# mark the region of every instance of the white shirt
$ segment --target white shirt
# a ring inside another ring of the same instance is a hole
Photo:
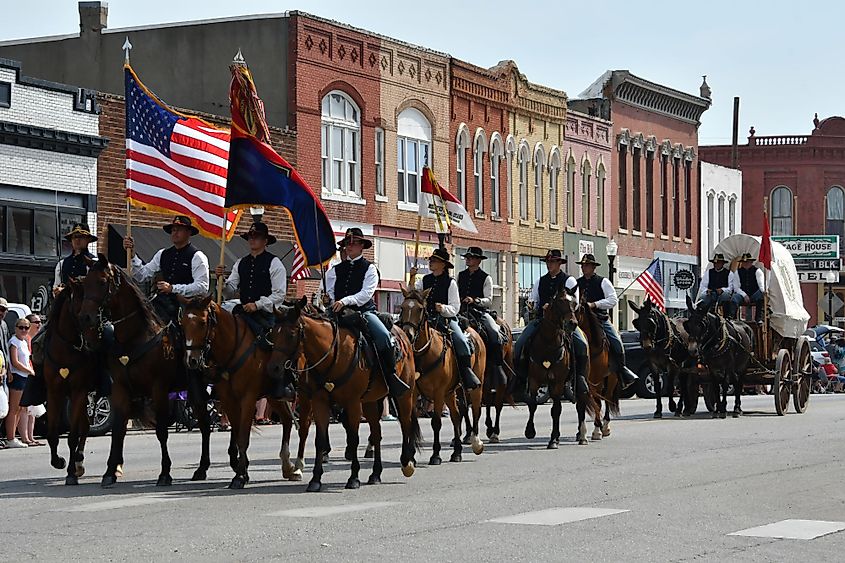
[[[278,257],[274,257],[271,262],[269,269],[271,285],[271,294],[260,298],[255,303],[258,309],[272,313],[275,308],[283,304],[286,293],[287,276],[285,267]],[[233,296],[240,286],[240,279],[238,269],[241,259],[238,259],[233,266],[232,271],[225,283],[223,294],[228,298]]]
[[[478,298],[478,304],[482,307],[487,308],[491,307],[492,303],[493,289],[492,278],[488,275],[487,275],[484,282],[483,289],[483,296],[480,298]]]
[[[13,336],[9,341],[10,347],[10,353],[16,353],[16,358],[19,364],[26,366],[30,366],[30,354],[29,347],[26,341]],[[29,373],[21,371],[13,365],[10,358],[9,365],[10,370],[14,375],[26,378],[29,376]],[[13,345],[16,351],[12,352],[12,347]]]
[[[361,290],[354,294],[341,298],[340,301],[345,306],[363,306],[373,299],[378,284],[379,278],[377,270],[374,264],[370,263],[369,267],[365,273]],[[326,273],[326,291],[333,302],[335,299],[335,285],[337,277],[337,273],[335,269],[337,264]],[[349,261],[354,263],[363,257],[359,256]]]
[[[191,265],[193,282],[189,284],[172,284],[172,293],[186,297],[205,296],[209,290],[209,264],[206,255],[198,249],[193,256]],[[147,264],[143,264],[138,256],[134,255],[132,259],[133,268],[132,273],[133,279],[138,282],[144,282],[152,279],[161,271],[160,260],[164,249],[160,249]]]
[[[748,296],[746,292],[741,289],[741,281],[739,275],[739,269],[735,272],[732,272],[734,284],[731,290],[743,297],[743,298]],[[765,284],[763,269],[757,268],[755,275],[756,280],[759,291],[764,292]]]
[[[569,276],[565,284],[565,287],[570,290],[575,289],[574,296],[577,303],[580,303],[579,288],[578,290],[577,279],[573,276]],[[540,298],[539,295],[539,286],[540,280],[538,279],[534,284],[530,297],[530,299],[535,305],[539,303]],[[565,275],[563,271],[559,271],[558,276]]]
[[[601,287],[604,297],[604,298],[595,302],[596,308],[605,311],[612,309],[618,305],[618,297],[614,287],[608,278],[602,278]]]
[[[452,277],[448,291],[448,303],[442,304],[442,310],[440,311],[440,315],[446,318],[453,318],[457,317],[460,307],[460,299],[458,285],[454,278]],[[423,279],[421,278],[416,280],[415,287],[418,290],[423,290]],[[448,275],[447,272],[441,275]]]
[[[738,283],[738,276],[733,272],[729,272],[728,277],[728,286],[721,288],[709,288],[709,273],[716,268],[708,268],[702,276],[699,290],[698,299],[702,298],[706,293],[708,289],[721,289],[724,291],[730,291],[734,283]],[[736,275],[736,282],[733,279]]]

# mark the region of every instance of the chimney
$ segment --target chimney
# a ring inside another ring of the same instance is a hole
[[[99,33],[107,27],[108,10],[108,6],[107,2],[101,1],[86,1],[78,3],[78,8],[80,20],[80,31],[81,35],[92,33]]]

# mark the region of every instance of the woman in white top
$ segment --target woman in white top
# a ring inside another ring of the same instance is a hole
[[[15,430],[17,426],[21,408],[19,404],[26,382],[26,378],[35,374],[31,363],[29,346],[26,337],[30,327],[30,323],[26,318],[16,320],[15,329],[15,334],[9,341],[9,352],[10,365],[8,371],[7,380],[9,391],[9,412],[5,420],[6,430],[6,448],[18,448],[27,447],[27,444],[15,438]]]
[[[34,434],[35,416],[29,406],[21,406],[18,415],[18,433],[22,442],[28,446],[42,446],[45,444],[34,439]],[[30,328],[27,332],[26,338],[26,342],[30,355],[30,367],[35,368],[31,360],[32,354],[32,340],[41,328],[42,321],[39,315],[35,314],[30,314],[25,317],[30,323]]]

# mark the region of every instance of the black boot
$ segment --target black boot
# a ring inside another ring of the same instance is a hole
[[[398,377],[395,370],[394,353],[392,349],[389,349],[379,352],[379,360],[385,380],[390,396],[397,400],[410,390],[410,387]]]
[[[491,373],[493,377],[491,388],[494,389],[500,386],[508,385],[507,375],[504,367],[502,347],[499,343],[495,344],[491,345],[490,350],[494,368]]]
[[[578,397],[589,392],[587,380],[589,365],[589,360],[587,355],[583,354],[574,354],[575,368],[575,390]]]
[[[457,360],[460,370],[462,384],[465,390],[469,391],[479,387],[482,384],[476,375],[472,370],[471,365],[471,356],[458,356]]]
[[[620,365],[618,368],[617,373],[621,380],[623,390],[626,389],[638,381],[638,376],[631,371],[628,367],[624,365]]]

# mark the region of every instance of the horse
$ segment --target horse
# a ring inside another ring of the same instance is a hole
[[[210,370],[221,376],[214,386],[232,425],[228,452],[231,466],[235,474],[229,486],[230,489],[242,489],[249,480],[248,469],[249,461],[247,455],[256,401],[266,393],[271,383],[266,368],[270,358],[270,351],[258,347],[255,336],[245,321],[215,303],[210,296],[188,299],[180,296],[179,301],[183,304],[181,323],[185,337],[185,366],[191,370]],[[301,481],[303,466],[296,466],[291,462],[289,445],[294,416],[288,402],[271,400],[273,408],[279,413],[283,427],[280,454],[283,478],[294,481]]]
[[[733,383],[735,398],[732,416],[736,418],[742,414],[741,405],[741,397],[744,375],[750,361],[755,339],[753,329],[744,322],[727,319],[699,307],[695,307],[691,299],[687,295],[687,305],[690,317],[684,322],[684,327],[688,334],[688,350],[691,356],[700,358],[721,386],[721,397],[716,408],[712,413],[712,417],[726,418],[728,387]]]
[[[402,287],[404,299],[400,311],[400,326],[410,341],[418,374],[416,385],[423,396],[434,402],[434,412],[431,421],[434,436],[433,451],[428,465],[441,465],[441,453],[440,432],[442,423],[440,414],[445,403],[449,408],[454,431],[453,452],[449,461],[456,462],[462,461],[461,429],[462,415],[456,399],[456,389],[461,382],[456,356],[448,336],[433,328],[428,318],[426,302],[430,290],[419,290]],[[481,386],[468,392],[464,391],[472,410],[473,419],[470,440],[472,450],[477,456],[483,452],[484,445],[478,435],[482,393],[486,368],[486,349],[480,335],[470,327],[466,332],[474,351],[471,364],[473,372],[481,379]]]
[[[588,386],[593,400],[596,406],[593,432],[591,436],[591,440],[599,440],[611,434],[610,423],[612,413],[615,417],[620,414],[621,382],[616,372],[611,369],[610,348],[600,320],[588,304],[582,291],[576,314],[577,323],[587,338],[590,354],[588,377]],[[604,401],[604,416],[602,417],[602,401]]]
[[[529,411],[529,416],[524,433],[526,438],[533,439],[536,435],[534,417],[537,406],[536,398],[538,389],[547,384],[553,403],[551,410],[552,427],[547,449],[557,449],[559,445],[560,433],[559,427],[564,389],[572,374],[572,333],[577,327],[573,314],[578,304],[569,289],[558,290],[543,315],[536,333],[525,352],[528,360],[528,383],[527,404]],[[588,412],[592,415],[596,407],[589,392],[583,392],[576,397],[576,409],[578,416],[578,429],[576,438],[579,445],[587,445],[585,418]]]
[[[697,402],[697,388],[692,394],[688,384],[688,376],[684,374],[682,367],[691,360],[687,347],[686,332],[679,326],[680,322],[670,318],[648,298],[641,307],[632,301],[627,302],[638,315],[633,321],[633,325],[639,332],[640,343],[645,354],[651,371],[654,376],[656,403],[654,418],[662,418],[662,403],[661,374],[666,372],[669,391],[669,409],[677,417],[684,415],[688,416],[694,413]],[[681,391],[677,406],[674,399],[674,390],[676,381]]]
[[[172,485],[171,462],[167,447],[169,412],[168,392],[185,388],[187,383],[183,360],[175,355],[168,324],[162,322],[138,287],[121,268],[109,262],[103,254],[99,254],[83,281],[84,294],[81,303],[79,317],[85,351],[92,353],[105,353],[113,380],[111,404],[114,415],[110,453],[101,486],[108,488],[116,484],[118,474],[122,474],[124,439],[132,399],[150,397],[153,402],[156,435],[161,447],[161,472],[157,480],[157,486]],[[209,452],[210,424],[205,394],[189,388],[189,399],[197,417],[202,436],[202,450],[199,466],[192,476],[192,480],[205,480],[210,463]],[[102,338],[105,324],[109,321],[113,324],[115,343],[104,350]]]
[[[47,439],[51,452],[51,465],[58,470],[67,467],[66,485],[77,485],[79,477],[84,476],[84,449],[90,425],[87,410],[89,390],[94,387],[97,364],[83,349],[74,303],[78,303],[74,296],[82,296],[82,283],[71,279],[55,299],[49,315],[42,347],[44,359],[43,366],[43,375],[47,390],[47,414],[48,428]],[[65,400],[70,400],[69,413],[69,429],[67,437],[69,452],[69,463],[57,453]]]
[[[367,365],[359,331],[353,328],[341,327],[337,321],[319,314],[312,308],[307,308],[307,297],[275,310],[276,324],[272,332],[274,345],[269,366],[271,376],[282,377],[286,369],[298,373],[300,392],[310,400],[313,419],[316,425],[316,455],[312,478],[306,490],[311,493],[322,490],[324,454],[328,452],[328,427],[331,403],[341,406],[346,414],[347,447],[346,456],[351,462],[351,474],[346,484],[347,489],[359,489],[358,432],[359,423],[363,413],[370,427],[370,442],[374,450],[373,470],[367,484],[381,484],[382,465],[381,452],[380,402],[389,393],[384,379],[378,376],[378,368]],[[403,475],[410,478],[416,470],[414,456],[419,447],[421,437],[415,409],[414,366],[410,343],[399,330],[393,327],[391,333],[398,342],[401,356],[396,363],[396,373],[412,389],[396,400],[402,433],[402,449],[400,458]],[[300,362],[301,357],[306,361],[304,367]]]

